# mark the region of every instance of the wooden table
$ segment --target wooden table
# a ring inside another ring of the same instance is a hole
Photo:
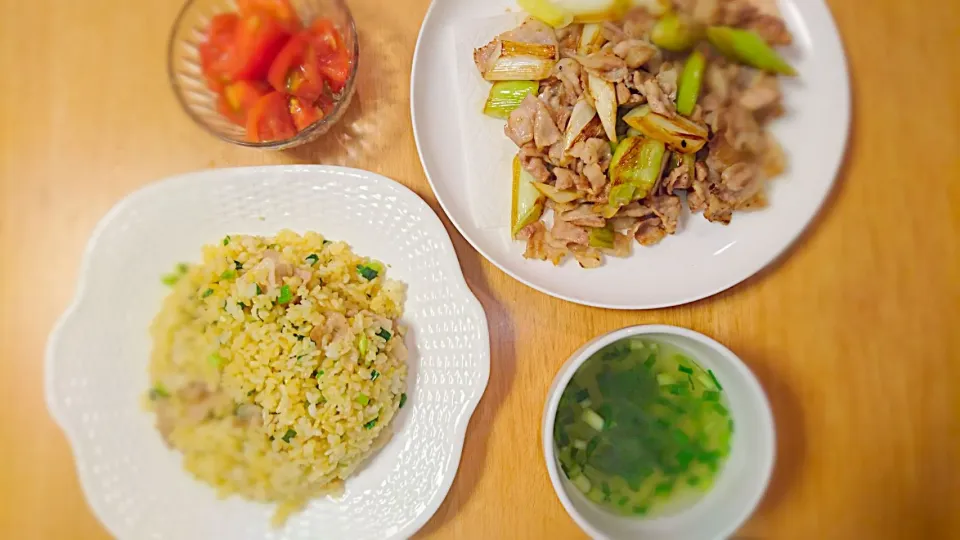
[[[855,96],[853,137],[841,179],[820,217],[788,255],[759,275],[725,293],[687,306],[647,312],[617,312],[581,307],[547,297],[516,282],[483,260],[446,221],[468,282],[488,312],[493,360],[489,387],[471,423],[458,476],[443,506],[421,532],[426,538],[577,538],[582,536],[553,493],[542,462],[538,436],[542,403],[555,370],[581,343],[598,334],[635,323],[667,323],[693,328],[726,343],[756,371],[771,399],[778,427],[778,460],[773,483],[759,510],[741,531],[741,538],[852,539],[960,539],[960,399],[960,250],[960,6],[957,1],[830,0],[849,54]],[[429,0],[392,1],[352,0],[364,50],[357,102],[342,125],[324,142],[288,153],[264,153],[227,145],[203,133],[180,110],[165,80],[165,39],[180,2],[1,0],[0,35],[0,412],[0,539],[94,539],[108,536],[84,502],[66,441],[45,410],[42,392],[42,358],[46,334],[73,294],[82,248],[96,221],[120,198],[146,183],[173,174],[211,167],[299,162],[341,164],[373,170],[410,186],[441,213],[422,171],[409,124],[409,73],[415,39]]]

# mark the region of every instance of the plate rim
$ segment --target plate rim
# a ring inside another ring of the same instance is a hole
[[[230,167],[198,170],[167,176],[144,185],[122,197],[99,219],[90,234],[81,255],[73,294],[64,310],[56,320],[46,340],[43,359],[43,383],[44,401],[52,419],[63,433],[70,451],[84,500],[100,524],[114,537],[123,538],[112,521],[104,518],[110,514],[92,496],[92,478],[75,426],[68,421],[55,395],[56,368],[61,351],[64,331],[76,317],[78,311],[88,298],[89,278],[92,258],[104,234],[123,211],[154,193],[179,183],[202,181],[215,182],[229,180],[218,176],[240,173],[254,178],[263,174],[312,173],[321,175],[330,173],[360,178],[372,185],[383,184],[393,187],[413,204],[422,206],[430,220],[444,233],[437,238],[448,255],[444,258],[454,284],[462,286],[462,298],[477,317],[481,335],[479,341],[486,345],[481,351],[480,370],[476,385],[477,394],[463,403],[462,414],[454,425],[449,462],[443,472],[443,479],[434,495],[414,519],[385,538],[409,538],[429,522],[446,499],[459,470],[465,444],[466,430],[489,384],[491,361],[489,327],[485,309],[467,282],[448,231],[434,210],[414,191],[400,182],[375,172],[356,168],[317,164]]]
[[[758,262],[740,277],[734,278],[708,291],[685,296],[677,300],[657,303],[614,303],[593,301],[587,298],[579,298],[559,292],[521,277],[482,249],[452,212],[439,194],[436,182],[428,169],[417,121],[417,74],[420,61],[421,46],[427,24],[433,19],[435,7],[444,0],[432,0],[423,18],[416,42],[411,69],[410,92],[410,112],[414,138],[422,168],[433,193],[444,212],[456,229],[481,256],[500,270],[519,282],[546,295],[579,305],[614,310],[650,310],[681,306],[711,297],[739,285],[773,264],[793,248],[801,237],[815,222],[834,192],[849,149],[853,115],[852,90],[848,55],[833,13],[825,0],[789,0],[793,3],[818,4],[826,16],[830,31],[836,38],[839,49],[839,59],[843,74],[842,86],[836,93],[843,100],[845,113],[843,120],[842,143],[830,180],[820,200],[805,218],[802,224],[789,234],[787,239],[779,249],[772,250],[768,257],[757,258]],[[785,0],[777,0],[778,6]]]

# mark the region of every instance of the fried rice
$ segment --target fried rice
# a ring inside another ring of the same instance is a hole
[[[314,497],[341,492],[344,480],[390,436],[390,423],[406,399],[407,354],[403,328],[397,324],[402,314],[405,286],[386,277],[383,264],[355,255],[346,243],[326,241],[321,234],[280,231],[275,237],[229,236],[203,248],[203,261],[197,265],[182,265],[163,280],[173,287],[151,327],[154,345],[149,368],[151,387],[146,400],[156,415],[156,425],[167,444],[182,453],[184,467],[197,478],[215,487],[221,496],[239,495],[252,500],[279,504],[275,520],[280,521]]]

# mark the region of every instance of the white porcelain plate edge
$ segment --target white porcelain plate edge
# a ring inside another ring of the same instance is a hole
[[[222,169],[182,174],[150,185],[124,198],[98,223],[84,251],[76,295],[50,334],[45,355],[45,399],[55,421],[61,426],[73,451],[82,489],[97,518],[118,538],[262,538],[298,540],[315,537],[317,530],[359,538],[408,538],[424,525],[441,505],[458,470],[467,425],[486,387],[490,364],[489,337],[485,312],[466,284],[449,236],[438,217],[417,195],[399,183],[373,173],[349,168],[310,165]],[[268,526],[273,507],[234,499],[217,500],[212,489],[194,480],[181,469],[179,454],[164,448],[150,416],[137,405],[147,383],[148,325],[164,293],[158,276],[168,269],[155,264],[197,259],[200,247],[231,231],[269,235],[279,229],[314,230],[349,242],[358,253],[385,260],[392,275],[408,284],[408,298],[403,323],[409,325],[411,353],[408,404],[395,421],[395,435],[348,483],[341,501],[315,500],[280,529]],[[104,265],[128,261],[124,271],[110,275]],[[110,315],[109,308],[128,300],[124,313]],[[149,280],[141,289],[128,287],[130,279]],[[138,239],[145,239],[140,254],[130,252]],[[361,221],[380,228],[361,232]],[[209,207],[209,215],[197,219],[197,211]],[[166,220],[157,232],[157,218]]]
[[[726,227],[706,222],[701,216],[684,215],[681,231],[653,248],[636,248],[631,258],[611,261],[602,268],[585,272],[570,261],[558,269],[539,261],[523,260],[521,243],[509,241],[507,227],[491,228],[477,223],[476,191],[467,188],[479,160],[467,159],[464,141],[496,140],[495,150],[479,175],[490,180],[490,190],[509,190],[509,178],[503,178],[512,143],[497,131],[503,126],[483,118],[477,96],[484,83],[477,74],[473,83],[456,74],[470,61],[469,51],[460,50],[465,35],[490,26],[484,20],[518,8],[512,0],[493,0],[481,3],[464,0],[433,0],[423,22],[414,55],[411,82],[411,113],[416,144],[427,177],[444,211],[464,237],[489,261],[517,280],[548,295],[584,305],[616,309],[653,309],[683,304],[711,296],[740,283],[774,261],[792,245],[817,214],[830,193],[842,162],[849,133],[851,109],[849,76],[842,44],[833,17],[823,0],[780,0],[779,7],[795,38],[795,45],[786,52],[801,76],[784,84],[788,116],[771,128],[788,153],[788,173],[772,182],[768,209],[736,215],[732,224]],[[499,193],[493,200],[504,201]]]

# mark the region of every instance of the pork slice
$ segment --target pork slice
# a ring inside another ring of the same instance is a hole
[[[589,269],[596,268],[602,265],[602,255],[597,249],[586,246],[575,245],[577,246],[571,246],[570,251],[581,267],[585,269]]]
[[[537,147],[541,149],[548,147],[561,140],[562,135],[545,103],[541,100],[537,98],[532,98],[536,100],[536,112],[534,118],[534,140]],[[534,97],[529,94],[525,100]]]
[[[634,236],[639,243],[644,246],[651,246],[660,242],[667,234],[661,226],[660,218],[655,217],[651,217],[640,222],[637,230]]]
[[[520,26],[512,30],[502,33],[498,37],[503,40],[548,45],[558,45],[558,41],[556,32],[552,27],[533,17],[528,17]]]
[[[750,83],[739,96],[738,103],[744,108],[752,112],[760,111],[780,104],[782,99],[782,94],[780,88],[779,80],[776,76],[758,72],[752,79]]]
[[[555,167],[552,172],[556,177],[555,188],[562,190],[566,190],[573,189],[576,185],[576,181],[577,173],[561,167]]]
[[[676,113],[675,105],[663,91],[663,90],[656,80],[651,78],[644,81],[640,88],[640,92],[644,95],[652,111],[661,115],[672,118]]]
[[[664,62],[660,67],[659,71],[655,77],[665,96],[672,101],[676,100],[678,88],[679,70],[677,66],[670,62]]]
[[[592,204],[583,204],[570,211],[560,213],[556,216],[559,221],[564,221],[582,227],[601,228],[606,225],[606,220],[594,211]]]
[[[481,47],[474,50],[474,61],[479,71],[484,74],[493,68],[502,53],[502,42],[498,39],[494,39],[489,43]]]
[[[616,44],[613,49],[614,54],[623,59],[629,69],[636,69],[642,66],[656,55],[657,47],[648,42],[636,39],[627,39]]]
[[[565,221],[558,220],[550,231],[551,235],[558,240],[570,244],[587,245],[589,239],[588,234],[585,228],[577,226]]]
[[[579,55],[575,57],[585,70],[605,80],[613,82],[623,81],[629,74],[625,61],[611,52],[603,50],[589,55]]]
[[[538,109],[539,100],[534,95],[528,95],[521,103],[519,107],[511,112],[504,130],[506,135],[518,146],[522,146],[534,140],[534,131],[535,119]]]
[[[584,175],[590,183],[590,192],[595,194],[600,192],[606,185],[608,181],[607,176],[598,163],[594,163],[585,166],[583,172]]]
[[[664,231],[669,234],[674,234],[677,229],[682,205],[679,197],[667,195],[654,197],[651,203],[651,207],[655,214],[660,218]]]

